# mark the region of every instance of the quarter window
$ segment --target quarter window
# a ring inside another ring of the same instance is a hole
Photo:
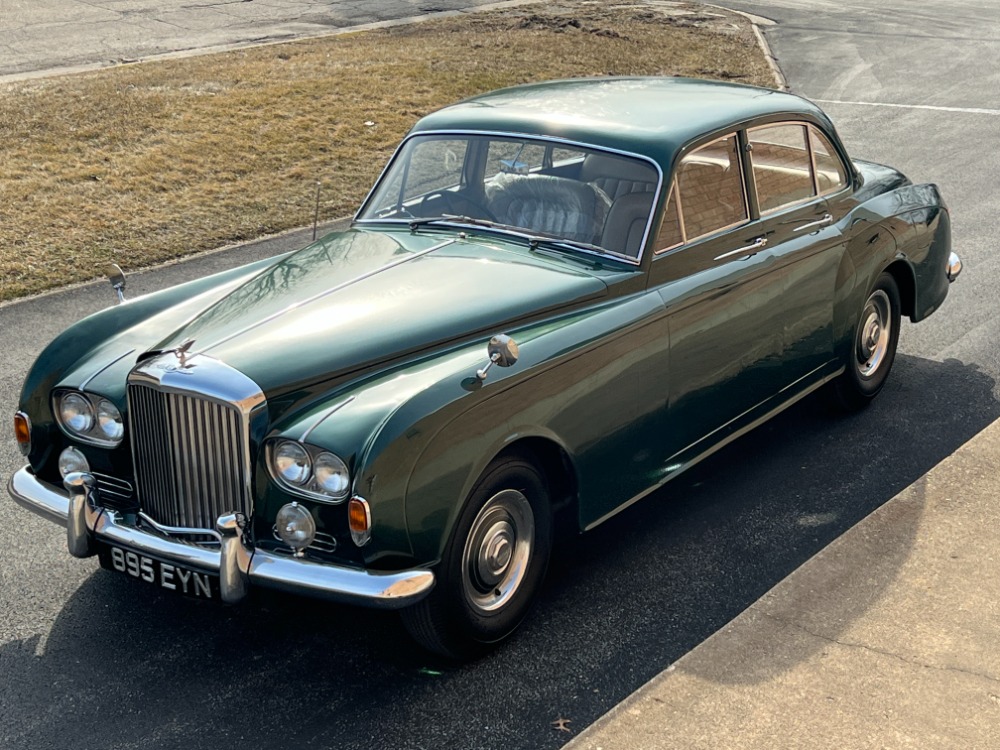
[[[748,132],[753,176],[760,212],[764,213],[811,198],[817,194],[813,180],[806,126],[796,124],[780,124],[752,129]]]
[[[814,159],[816,180],[819,194],[824,194],[838,190],[846,186],[847,182],[847,175],[842,161],[828,139],[824,135],[814,128],[809,128]]]

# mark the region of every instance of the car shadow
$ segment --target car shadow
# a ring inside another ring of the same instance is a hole
[[[235,609],[169,596],[121,576],[96,570],[69,598],[45,639],[14,640],[0,648],[1,747],[63,747],[71,736],[79,747],[205,748],[240,743],[251,747],[482,748],[557,748],[652,677],[721,628],[791,572],[1000,416],[994,380],[972,365],[900,356],[885,391],[868,411],[848,416],[833,416],[820,394],[810,397],[591,532],[564,544],[553,562],[539,606],[511,642],[478,662],[458,667],[433,660],[414,646],[394,615],[277,595],[260,596]],[[918,524],[903,527],[873,564],[873,590],[843,605],[839,626],[847,628],[892,580],[908,555]],[[765,674],[731,672],[712,677],[733,682],[760,681],[794,665],[784,662]],[[553,721],[569,718],[571,733],[555,731]]]

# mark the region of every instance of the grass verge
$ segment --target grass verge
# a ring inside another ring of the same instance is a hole
[[[217,54],[139,64],[96,72],[6,85],[0,93],[0,302],[99,275],[110,260],[129,270],[312,222],[316,182],[322,182],[321,219],[353,213],[400,139],[417,118],[444,105],[479,92],[530,81],[590,75],[685,75],[775,85],[746,20],[687,3],[568,0]]]

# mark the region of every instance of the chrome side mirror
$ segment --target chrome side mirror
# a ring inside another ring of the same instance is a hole
[[[126,279],[123,271],[117,264],[111,263],[107,269],[107,277],[112,287],[117,294],[119,304],[125,302],[124,290],[126,286]]]
[[[488,351],[489,361],[485,367],[476,371],[477,378],[481,381],[486,379],[489,369],[495,364],[501,367],[510,367],[517,362],[519,354],[518,346],[512,338],[504,334],[499,334],[492,337],[488,344]]]

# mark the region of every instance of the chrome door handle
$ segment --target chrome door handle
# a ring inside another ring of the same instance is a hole
[[[830,225],[833,221],[832,214],[828,213],[818,220],[808,223],[793,229],[794,232],[800,232],[808,229],[824,227]]]
[[[713,260],[717,261],[729,257],[737,255],[753,255],[758,250],[767,245],[767,238],[762,236],[757,238],[750,244],[740,248],[727,252],[715,257]]]

